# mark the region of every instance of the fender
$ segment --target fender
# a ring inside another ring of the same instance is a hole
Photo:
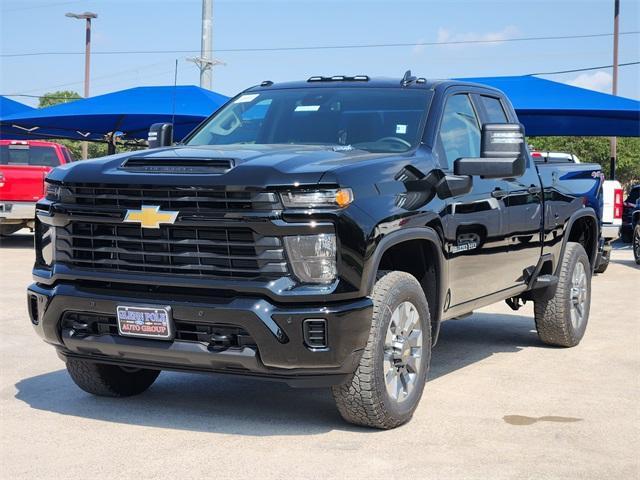
[[[361,287],[361,295],[365,296],[369,296],[373,289],[376,279],[376,275],[382,258],[385,252],[390,248],[404,242],[414,240],[425,240],[433,244],[437,253],[435,260],[439,279],[439,290],[437,293],[437,302],[438,306],[435,318],[431,318],[432,328],[432,343],[435,345],[438,336],[444,301],[448,287],[448,277],[442,250],[442,243],[440,238],[436,231],[430,227],[408,227],[410,228],[401,229],[385,235],[378,244],[372,254],[366,261],[363,271],[363,276],[364,280]]]
[[[595,225],[599,226],[597,214],[594,209],[590,207],[586,207],[573,213],[569,218],[565,224],[564,236],[562,246],[557,264],[555,266],[554,272],[556,276],[558,275],[565,249],[569,238],[569,234],[575,222],[584,217],[589,217],[593,219]],[[599,234],[599,230],[595,232],[595,236],[593,244],[592,252],[586,252],[592,260],[592,270],[595,266],[595,261],[597,254]]]

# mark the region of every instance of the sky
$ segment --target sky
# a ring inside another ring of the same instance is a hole
[[[515,38],[601,34],[613,32],[613,0],[407,1],[400,0],[274,1],[214,0],[214,56],[225,64],[214,68],[213,90],[229,96],[264,80],[280,81],[305,79],[313,75],[362,74],[400,78],[407,68],[420,77],[439,78],[515,75],[611,65],[613,37],[525,41],[503,41]],[[27,104],[36,105],[38,95],[57,90],[74,90],[82,93],[84,69],[84,22],[64,17],[66,12],[93,11],[99,15],[93,24],[91,71],[91,96],[141,85],[173,85],[177,59],[177,84],[199,84],[199,70],[185,58],[199,54],[201,30],[201,0],[46,0],[0,0],[0,87],[0,93]],[[458,41],[462,40],[498,40],[494,43],[476,44],[253,52],[232,52],[223,50],[243,48],[297,47]],[[611,68],[542,77],[600,91],[611,91]],[[640,64],[620,68],[618,95],[640,99]],[[640,0],[621,0],[620,32],[640,31]],[[640,61],[640,34],[621,35],[619,62]],[[188,50],[194,53],[99,54],[103,52]],[[62,51],[63,55],[10,56],[5,55]]]

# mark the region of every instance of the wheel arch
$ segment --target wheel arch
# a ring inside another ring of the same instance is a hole
[[[380,240],[365,266],[363,274],[365,281],[363,295],[370,295],[376,282],[377,272],[381,269],[390,269],[404,271],[415,276],[421,284],[429,303],[431,318],[433,345],[437,341],[447,283],[444,257],[442,251],[442,241],[436,230],[430,227],[413,227],[399,230],[386,235]],[[435,288],[426,288],[435,284]],[[399,257],[400,261],[393,261]]]
[[[567,222],[562,248],[555,268],[556,274],[563,258],[567,242],[576,242],[582,244],[589,259],[592,270],[595,266],[598,248],[599,232],[598,219],[595,211],[588,207],[573,213]]]

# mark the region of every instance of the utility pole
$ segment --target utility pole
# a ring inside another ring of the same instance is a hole
[[[88,98],[90,93],[90,57],[91,35],[91,20],[98,17],[97,13],[85,12],[80,14],[70,13],[65,14],[66,17],[86,20],[85,35],[85,63],[84,86],[84,98]],[[88,157],[88,142],[82,142],[82,156],[85,161]]]
[[[618,52],[619,30],[619,22],[620,0],[614,0],[614,24],[613,47],[613,68],[612,91],[612,95],[617,95],[618,71]],[[610,179],[614,181],[616,173],[617,151],[617,137],[610,137]]]
[[[213,60],[213,38],[212,34],[213,8],[213,0],[202,0],[202,25],[201,48],[201,58],[204,60]],[[212,69],[213,65],[207,65],[207,68],[201,69],[200,76],[200,84],[201,88],[212,89],[212,78],[213,74]]]
[[[224,63],[213,58],[213,36],[212,32],[213,22],[213,0],[202,0],[202,20],[201,43],[201,53],[199,57],[191,57],[186,59],[196,64],[200,71],[200,87],[211,90],[213,78],[213,67],[217,65],[224,65]]]

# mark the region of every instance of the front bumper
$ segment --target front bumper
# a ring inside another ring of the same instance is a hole
[[[0,224],[11,224],[22,223],[26,221],[35,222],[35,202],[0,202]]]
[[[321,306],[299,305],[277,305],[259,297],[214,298],[177,296],[173,299],[154,294],[144,295],[144,299],[123,290],[100,290],[85,288],[69,283],[59,283],[54,286],[32,284],[28,289],[28,303],[31,320],[38,334],[47,342],[55,346],[62,359],[73,357],[120,365],[172,370],[229,373],[263,377],[285,381],[294,386],[323,386],[343,383],[355,370],[368,338],[373,305],[369,298],[337,303],[327,303]],[[110,334],[74,335],[74,331],[62,328],[61,321],[65,312],[75,312],[114,316],[118,305],[171,306],[175,321],[188,322],[202,326],[218,324],[233,325],[246,330],[255,342],[256,347],[241,347],[213,351],[206,343],[196,341],[140,339]],[[326,320],[327,348],[315,349],[306,346],[303,331],[303,321],[310,318]]]

